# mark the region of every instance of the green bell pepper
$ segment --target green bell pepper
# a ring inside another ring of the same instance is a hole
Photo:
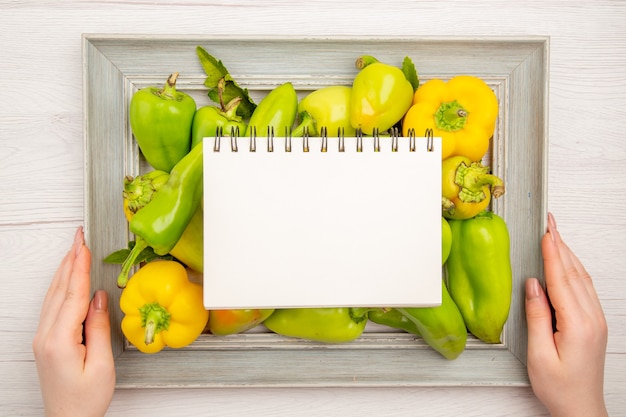
[[[176,72],[170,75],[163,88],[153,87],[146,87],[133,94],[129,108],[129,120],[134,137],[146,161],[155,169],[168,172],[189,152],[191,145],[191,130],[193,118],[196,110],[196,104],[193,98],[187,94],[176,90],[176,81],[179,74]]]
[[[205,106],[198,109],[194,118],[192,128],[192,148],[202,141],[203,137],[210,137],[214,138],[218,133],[219,129],[221,135],[228,137],[233,134],[236,136],[242,136],[246,131],[247,125],[240,117],[235,115],[240,99],[235,98],[223,110],[214,106]]]
[[[309,134],[312,136],[320,135],[322,127],[326,128],[327,134],[329,136],[339,135],[340,130],[345,137],[350,137],[355,135],[355,131],[350,122],[350,113],[349,109],[351,93],[351,87],[347,86],[329,86],[314,91],[303,98],[298,105],[298,114],[305,112],[311,116],[315,122],[316,129],[313,131],[309,130]],[[301,136],[298,133],[293,136]]]
[[[366,61],[366,66],[358,72],[353,81],[350,102],[350,122],[355,129],[359,129],[365,134],[371,135],[376,130],[383,133],[400,121],[412,104],[414,88],[401,69],[393,66],[376,61],[375,58],[369,57],[376,62],[370,63]],[[363,62],[363,56],[356,63]]]
[[[447,281],[450,294],[458,307],[470,332],[485,343],[499,343],[503,327],[509,315],[512,293],[512,270],[510,258],[510,239],[506,223],[501,217],[492,212],[484,211],[475,217],[463,220],[449,220],[452,233],[452,245],[450,255],[446,263]]]
[[[204,106],[197,110],[194,116],[192,127],[192,140],[191,145],[193,149],[205,137],[215,137],[218,133],[227,137],[231,135],[240,136],[245,134],[247,126],[241,117],[236,114],[242,99],[241,97],[236,97],[224,105],[222,93],[225,85],[224,80],[221,80],[218,87],[218,92],[220,107],[212,106]]]
[[[298,102],[297,94],[291,82],[287,82],[271,90],[261,101],[257,106],[249,120],[246,135],[250,136],[252,131],[255,130],[257,138],[267,136],[269,127],[272,128],[275,136],[284,136],[291,131],[296,118]]]
[[[340,343],[353,341],[361,336],[367,323],[367,310],[339,307],[341,308],[296,308],[278,309],[262,323],[270,330],[280,335],[327,343]]]
[[[158,191],[150,202],[133,216],[130,222],[130,231],[141,238],[159,255],[165,255],[172,250],[180,238],[196,212],[200,206],[203,191],[202,180],[203,146],[202,141],[190,151],[172,170],[166,184]]]

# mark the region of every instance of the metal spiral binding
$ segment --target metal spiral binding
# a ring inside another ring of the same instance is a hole
[[[343,127],[339,127],[338,130],[337,137],[338,135],[338,151],[341,152],[345,152],[344,130],[344,128]]]
[[[357,137],[357,147],[356,151],[358,152],[362,152],[363,150],[363,134],[361,129],[359,128],[357,128],[355,134],[356,139]]]
[[[397,152],[398,150],[398,143],[399,133],[397,128],[395,127],[394,126],[391,130],[391,134],[392,142],[391,147],[392,152]]]
[[[309,131],[307,127],[305,127],[303,131],[303,137],[302,135],[303,141],[303,152],[309,152]]]
[[[287,127],[285,127],[285,152],[291,152],[291,147],[292,149],[291,142],[291,130]]]
[[[372,135],[374,138],[374,152],[380,152],[380,146],[379,129],[374,127]]]
[[[273,126],[268,126],[267,131],[267,152],[271,152],[270,153],[274,151],[274,142],[273,144],[274,136],[274,130]]]
[[[408,130],[409,140],[409,151],[411,152],[415,152],[416,150],[415,130],[412,128]]]
[[[391,152],[398,152],[400,135],[398,127],[394,127],[389,130],[391,138]],[[238,144],[237,140],[240,135],[239,127],[231,127],[230,134],[230,144],[232,152],[238,152]],[[429,153],[434,151],[434,134],[433,129],[427,128],[424,134],[426,138],[426,149]],[[320,128],[321,146],[321,152],[324,153],[328,151],[328,129],[324,126]],[[221,144],[221,140],[223,137],[223,127],[217,127],[213,148],[213,152],[220,152]],[[274,152],[274,128],[268,125],[267,132],[267,152]],[[250,126],[249,147],[249,152],[256,152],[256,126]],[[409,142],[409,152],[416,152],[416,137],[415,130],[412,128],[407,131]],[[356,152],[363,152],[363,131],[358,127],[355,132],[356,142]],[[338,152],[345,152],[345,137],[343,128],[338,128],[337,134],[338,142]],[[290,128],[285,127],[285,152],[292,152],[292,140]],[[302,139],[303,139],[303,152],[310,152],[309,139],[310,137],[308,128],[304,128]],[[372,134],[374,141],[374,152],[380,152],[380,140],[379,131],[376,127]]]
[[[249,152],[256,152],[256,126],[250,126],[248,130],[250,131],[249,142]]]
[[[238,148],[237,139],[239,136],[239,128],[237,127],[231,127],[230,135],[231,145],[231,151],[234,152],[238,152]]]
[[[220,127],[219,126],[216,130],[216,134],[214,140],[213,152],[219,152],[220,150],[220,142],[222,134],[222,128]]]
[[[430,127],[425,130],[426,144],[426,148],[427,152],[434,152],[434,140],[433,131]],[[410,152],[415,152],[416,148],[415,139],[415,130],[412,128],[408,130]]]
[[[433,152],[434,148],[434,144],[433,131],[431,128],[427,128],[425,132],[425,135],[427,139],[427,151],[429,152]]]

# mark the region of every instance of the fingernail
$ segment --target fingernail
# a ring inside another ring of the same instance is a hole
[[[106,292],[102,290],[97,290],[94,295],[94,307],[96,311],[106,311],[108,306],[108,296]]]
[[[555,219],[552,213],[548,211],[548,225],[547,230],[553,242],[557,241],[556,240],[557,227],[556,224]]]
[[[541,289],[539,282],[536,278],[530,278],[526,280],[526,299],[530,300],[538,298],[540,295],[542,290]]]
[[[84,236],[83,227],[79,226],[75,234],[74,244],[75,250],[75,254],[77,257],[80,253],[84,244]]]

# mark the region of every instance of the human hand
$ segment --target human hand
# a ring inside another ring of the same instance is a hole
[[[53,279],[43,302],[38,330],[33,341],[33,347],[41,388],[46,416],[80,417],[99,417],[104,416],[112,398],[115,384],[115,371],[111,345],[110,326],[107,294],[103,291],[97,291],[90,303],[89,296],[91,254],[84,241],[83,228],[77,230],[73,246],[62,261]],[[84,324],[84,345],[83,342],[83,322]]]
[[[605,405],[603,387],[605,358],[608,332],[606,320],[591,278],[578,258],[563,241],[556,227],[554,216],[548,214],[548,229],[542,240],[542,249],[547,290],[555,312],[556,332],[552,326],[552,315],[547,297],[537,279],[529,278],[526,282],[526,312],[528,328],[528,373],[534,393],[550,412],[553,417],[573,417],[580,416],[591,417],[608,416]]]

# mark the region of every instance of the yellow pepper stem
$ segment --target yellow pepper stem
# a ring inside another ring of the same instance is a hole
[[[500,197],[504,192],[504,182],[498,177],[489,173],[489,167],[485,166],[478,162],[472,162],[469,166],[462,162],[458,167],[455,176],[455,182],[460,188],[458,196],[460,200],[464,202],[477,203],[482,201],[487,197],[482,187],[488,184],[491,188],[491,193],[494,198]]]
[[[148,345],[154,342],[154,336],[163,330],[168,330],[171,316],[166,309],[156,302],[154,303],[149,303],[139,308],[142,321],[142,325],[145,329],[145,344]]]
[[[435,123],[437,128],[449,132],[454,132],[463,129],[467,120],[468,113],[458,101],[454,100],[455,101],[442,103],[437,110],[434,116]]]

